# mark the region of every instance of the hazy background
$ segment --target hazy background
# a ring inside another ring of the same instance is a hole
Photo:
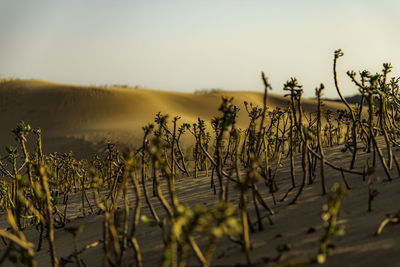
[[[119,84],[166,90],[189,92],[199,89],[218,88],[229,90],[241,90],[262,91],[260,71],[265,71],[273,86],[273,92],[281,93],[284,82],[294,75],[304,86],[306,96],[314,96],[314,89],[323,81],[327,88],[325,96],[336,97],[332,74],[333,51],[341,47],[346,55],[339,62],[340,78],[345,96],[356,92],[345,74],[347,70],[361,70],[380,71],[382,62],[391,62],[394,67],[392,75],[398,75],[400,66],[400,1],[296,0],[183,0],[179,1],[157,0],[130,1],[126,0],[68,0],[62,1],[46,0],[0,0],[0,77],[35,78],[59,82],[88,85]]]

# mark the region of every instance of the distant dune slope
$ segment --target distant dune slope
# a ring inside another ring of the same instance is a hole
[[[239,116],[238,127],[246,128],[248,121],[243,101],[262,106],[262,93],[252,92],[225,92],[202,95],[144,89],[88,87],[59,84],[37,80],[1,80],[0,85],[0,155],[4,153],[3,147],[7,144],[15,142],[10,131],[19,120],[23,120],[35,128],[42,128],[45,141],[45,150],[49,152],[56,150],[63,152],[71,149],[79,153],[90,153],[96,151],[107,139],[124,144],[138,144],[142,134],[141,126],[154,121],[154,117],[157,112],[182,117],[181,122],[193,123],[200,117],[209,123],[212,117],[217,115],[222,96],[234,97],[234,101],[241,109]],[[270,94],[268,100],[268,108],[274,108],[278,106],[285,107],[288,99],[278,95]],[[304,108],[306,112],[316,112],[316,100],[304,100]],[[332,102],[326,102],[326,107],[335,110],[343,107],[340,103]]]

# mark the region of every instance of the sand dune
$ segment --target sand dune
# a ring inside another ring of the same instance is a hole
[[[199,116],[209,124],[213,116],[217,115],[222,96],[233,97],[235,104],[241,108],[237,127],[246,128],[248,123],[243,101],[262,106],[262,93],[254,92],[224,92],[209,94],[194,94],[145,89],[88,87],[59,84],[38,80],[1,80],[0,85],[0,120],[2,124],[0,132],[0,147],[14,142],[10,131],[19,120],[23,120],[33,127],[42,129],[46,152],[72,150],[79,155],[87,156],[102,149],[102,144],[108,140],[122,144],[137,145],[142,135],[141,127],[154,120],[156,112],[182,117],[181,122],[194,123]],[[287,99],[280,95],[270,94],[268,100],[268,108],[283,107],[287,106]],[[304,108],[305,112],[316,112],[315,100],[304,100]],[[344,106],[336,102],[326,102],[326,107],[335,110]]]

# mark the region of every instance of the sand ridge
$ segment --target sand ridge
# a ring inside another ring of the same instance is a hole
[[[248,119],[243,102],[245,101],[261,107],[263,96],[262,92],[249,92],[245,91],[204,94],[183,93],[146,89],[98,87],[61,84],[38,80],[3,80],[0,84],[0,119],[2,126],[0,133],[0,146],[4,146],[14,141],[10,131],[20,119],[34,127],[42,129],[46,152],[59,151],[68,148],[84,155],[87,150],[96,151],[96,144],[100,145],[108,140],[122,144],[133,145],[139,145],[143,126],[154,121],[154,116],[159,112],[170,115],[170,119],[175,116],[181,116],[181,122],[195,123],[200,116],[209,125],[212,118],[217,115],[222,96],[233,97],[235,103],[240,109],[237,127],[245,129],[248,125]],[[287,106],[288,99],[280,95],[269,93],[267,105],[270,109]],[[304,112],[316,112],[316,100],[304,99]],[[341,103],[326,101],[325,108],[334,111],[345,108]]]

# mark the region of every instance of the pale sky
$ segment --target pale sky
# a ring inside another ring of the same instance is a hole
[[[278,0],[274,1],[261,0],[91,0],[0,0],[0,77],[34,78],[66,83],[89,85],[119,84],[174,91],[191,92],[197,89],[218,88],[234,90],[263,91],[260,72],[264,71],[273,85],[273,92],[282,94],[283,82],[295,76],[304,87],[306,97],[313,97],[315,89],[322,81],[326,86],[325,97],[337,97],[333,84],[332,67],[334,49],[341,48],[345,54],[339,61],[339,75],[344,95],[352,95],[357,91],[348,81],[346,70],[358,70],[380,71],[383,62],[391,62],[394,68],[391,75],[399,76],[400,66],[400,0]]]

